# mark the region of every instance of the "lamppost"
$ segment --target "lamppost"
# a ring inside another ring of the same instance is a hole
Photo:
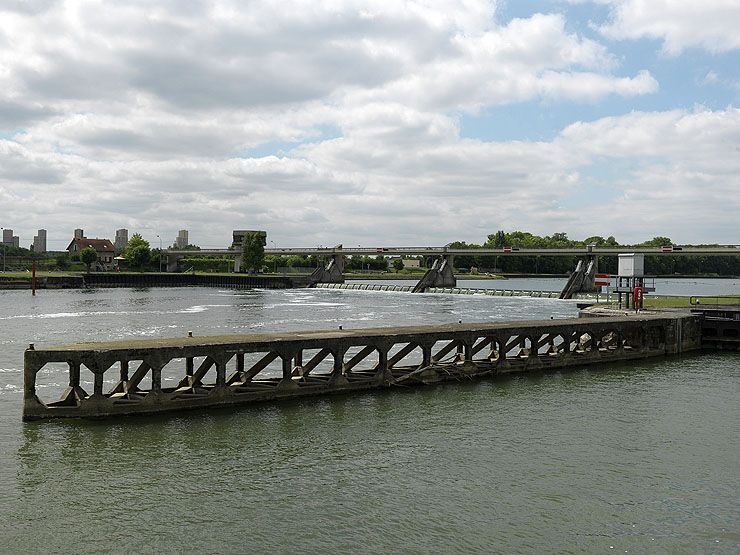
[[[273,273],[275,274],[278,272],[276,271],[277,265],[277,255],[275,254],[273,254],[273,260],[274,264],[273,269]],[[273,250],[276,250],[276,248],[274,240],[270,240]]]
[[[159,252],[159,271],[161,274],[162,270],[162,239],[160,235],[156,235],[156,236],[159,240],[160,245]]]

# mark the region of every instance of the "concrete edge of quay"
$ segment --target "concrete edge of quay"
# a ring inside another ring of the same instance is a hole
[[[215,274],[155,273],[91,273],[66,276],[40,276],[36,278],[36,289],[43,289],[118,288],[167,287],[207,287],[211,286],[241,288],[283,289],[308,287],[308,276],[257,276],[234,274],[227,275]],[[0,276],[0,289],[32,289],[32,277],[16,277]]]

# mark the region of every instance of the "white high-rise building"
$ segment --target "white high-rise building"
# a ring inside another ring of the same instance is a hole
[[[189,240],[188,235],[189,235],[188,230],[179,230],[178,235],[175,241],[175,246],[180,249],[185,248],[189,244]]]
[[[33,243],[33,248],[34,252],[39,253],[43,253],[47,251],[47,230],[43,229],[38,229],[38,235],[34,236]]]
[[[124,251],[128,243],[128,229],[123,228],[116,230],[114,245],[116,253],[120,253]]]

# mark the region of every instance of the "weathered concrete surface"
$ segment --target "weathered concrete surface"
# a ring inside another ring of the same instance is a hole
[[[309,276],[308,281],[310,287],[320,283],[344,283],[345,260],[343,255],[336,255],[331,257],[326,267],[320,266]]]
[[[36,289],[70,289],[79,288],[84,286],[83,276],[42,276],[36,278]],[[30,275],[27,277],[14,277],[0,276],[0,289],[30,289],[32,285],[32,279]]]
[[[570,276],[566,284],[560,294],[559,298],[564,299],[571,299],[578,293],[586,293],[596,291],[595,280],[595,276],[597,272],[597,258],[592,256],[587,260],[579,260],[574,271]]]
[[[692,314],[702,315],[702,340],[703,344],[722,350],[740,351],[740,305],[718,305],[711,306],[697,305],[690,310]]]
[[[453,256],[445,256],[434,261],[433,265],[424,275],[412,290],[415,293],[425,292],[430,288],[436,288],[455,287],[457,282],[453,272]]]
[[[26,350],[24,370],[24,420],[64,417],[103,417],[233,405],[295,397],[391,387],[398,384],[416,385],[518,372],[551,370],[684,352],[699,347],[700,316],[671,315],[531,321],[296,332],[86,343]],[[62,362],[68,366],[69,386],[58,402],[39,399],[35,383],[39,372],[46,364]],[[176,380],[171,387],[163,387],[163,369],[174,369]],[[82,372],[92,377],[92,389],[87,391],[81,378]],[[105,381],[116,384],[107,393],[103,390]],[[140,388],[145,377],[152,383],[149,389]]]

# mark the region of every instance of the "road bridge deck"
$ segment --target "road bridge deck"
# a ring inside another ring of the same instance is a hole
[[[319,256],[332,256],[337,255],[352,256],[356,255],[365,256],[420,256],[560,256],[615,256],[625,253],[632,253],[661,256],[740,256],[740,244],[715,247],[686,247],[669,252],[663,251],[660,247],[640,248],[618,247],[620,248],[588,247],[559,249],[489,248],[472,249],[444,247],[309,247],[264,248],[265,255],[290,256],[294,255]],[[178,250],[172,249],[163,251],[165,255],[182,256],[241,256],[241,251],[229,249]]]

